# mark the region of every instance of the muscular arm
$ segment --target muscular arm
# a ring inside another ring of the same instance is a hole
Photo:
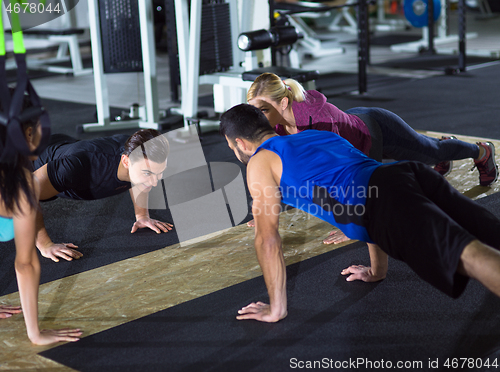
[[[279,161],[278,167],[281,175],[281,162],[275,154],[266,151],[256,155],[249,164],[247,170],[247,178],[250,192],[253,199],[252,209],[255,222],[255,248],[258,261],[263,273],[270,300],[270,305],[259,302],[250,304],[240,310],[237,319],[254,319],[266,322],[275,322],[287,316],[286,278],[286,272],[281,240],[278,230],[281,197],[276,176],[272,166]]]
[[[369,250],[370,259],[371,263],[371,270],[372,276],[378,278],[379,281],[385,278],[387,273],[388,267],[388,256],[385,252],[381,250],[379,246],[375,244],[367,243]]]
[[[47,231],[45,226],[41,208],[40,205],[36,213],[36,246],[44,257],[49,258],[56,262],[60,261],[58,257],[70,261],[74,258],[79,259],[83,254],[76,250],[77,246],[71,243],[63,244],[57,244],[53,243]],[[49,199],[59,194],[59,191],[54,188],[48,176],[47,169],[47,164],[46,164],[35,171],[34,175],[38,181],[40,188],[40,199],[45,200]]]

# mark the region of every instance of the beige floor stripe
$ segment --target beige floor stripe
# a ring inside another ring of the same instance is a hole
[[[83,329],[86,336],[105,330],[178,304],[261,275],[253,247],[253,230],[245,226],[238,226],[223,233],[198,239],[187,246],[176,245],[45,284],[40,287],[40,319],[42,327],[78,327]],[[287,265],[298,262],[345,245],[322,245],[322,239],[333,229],[330,225],[296,210],[283,213],[280,225]],[[26,335],[23,317],[19,315],[0,321],[0,370],[23,370],[70,371],[72,370],[36,354],[53,346],[39,347],[31,345]],[[478,187],[478,171],[469,172],[473,164],[470,159],[454,162],[454,170],[448,178],[452,185],[469,197],[476,199],[499,191],[500,184],[496,183],[493,187]],[[18,292],[0,297],[1,304],[19,304]],[[460,139],[470,142],[485,140],[472,137],[456,136]],[[442,133],[426,132],[430,136],[440,137]],[[500,150],[500,141],[493,140],[496,146]]]

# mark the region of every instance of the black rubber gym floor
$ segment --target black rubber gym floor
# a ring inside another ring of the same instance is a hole
[[[263,279],[259,277],[88,337],[79,341],[46,351],[41,355],[80,371],[285,371],[308,362],[320,363],[332,370],[373,370],[403,365],[407,371],[445,370],[445,363],[457,358],[469,358],[475,362],[500,357],[500,300],[474,281],[459,300],[453,300],[442,294],[421,280],[402,263],[390,259],[390,275],[380,284],[348,283],[339,272],[349,265],[368,261],[365,244],[357,243],[288,267],[288,315],[286,319],[275,324],[236,320],[237,310],[253,301],[266,301],[267,294]],[[437,361],[440,369],[433,369],[429,363]]]

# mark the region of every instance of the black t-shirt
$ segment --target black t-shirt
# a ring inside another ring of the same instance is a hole
[[[121,181],[116,177],[124,144],[130,135],[114,135],[114,136],[99,138],[91,140],[77,140],[67,136],[53,137],[50,144],[34,163],[35,170],[46,164],[49,179],[55,189],[61,193],[56,196],[81,200],[95,200],[119,194],[132,188],[130,182]]]

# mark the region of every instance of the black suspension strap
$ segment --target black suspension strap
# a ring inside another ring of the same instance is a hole
[[[3,22],[0,16],[0,103],[1,107],[0,116],[0,125],[6,126],[6,136],[0,142],[0,163],[8,163],[16,161],[17,155],[20,154],[27,156],[38,155],[44,150],[48,142],[50,135],[50,120],[48,114],[43,107],[40,99],[30,81],[27,73],[26,54],[22,31],[20,25],[18,13],[11,12],[11,17],[12,31],[14,46],[14,52],[17,68],[17,84],[12,94],[8,86],[6,74],[6,58],[5,39]],[[42,136],[39,146],[34,151],[30,151],[22,127],[22,123],[28,120],[38,118],[41,124]],[[23,110],[23,104],[26,95],[33,105],[29,109]],[[10,0],[11,6],[20,0]],[[0,9],[1,11],[2,0],[0,0]]]

